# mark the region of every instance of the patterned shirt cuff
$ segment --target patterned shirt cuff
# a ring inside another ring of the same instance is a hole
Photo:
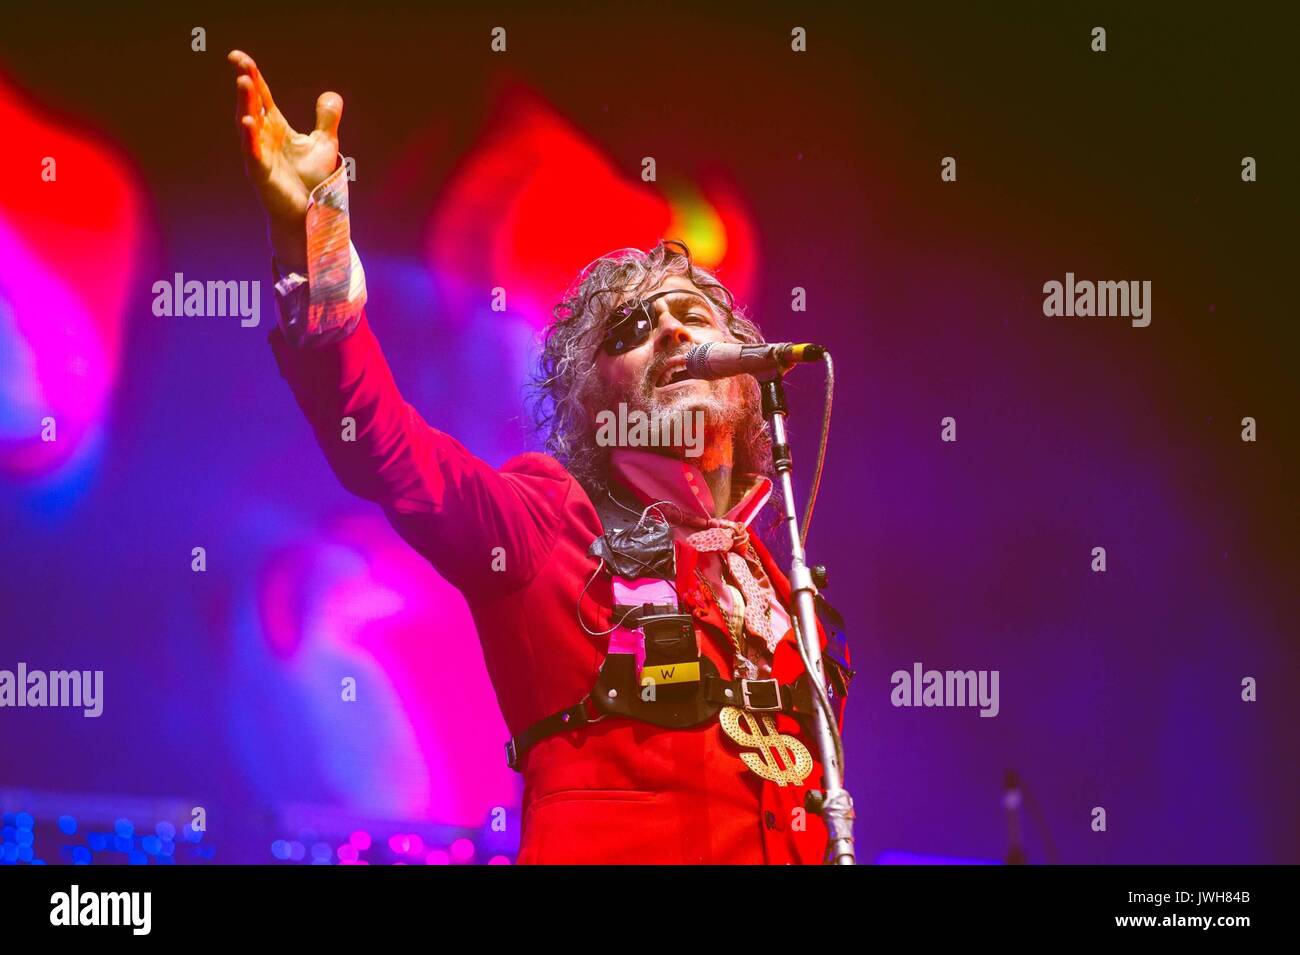
[[[341,165],[311,192],[306,219],[308,276],[293,272],[283,274],[273,259],[281,327],[288,341],[296,347],[318,347],[346,338],[358,325],[367,297],[364,273],[359,257],[350,240],[346,167]]]

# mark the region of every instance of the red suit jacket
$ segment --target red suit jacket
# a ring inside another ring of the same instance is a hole
[[[320,348],[295,349],[276,327],[269,336],[275,357],[335,474],[350,492],[379,504],[396,531],[467,598],[504,721],[512,734],[578,701],[592,688],[609,640],[588,635],[578,623],[578,597],[599,563],[587,550],[603,529],[587,494],[552,456],[523,453],[496,470],[423,420],[402,398],[365,315],[350,337]],[[821,766],[814,739],[789,715],[775,714],[780,731],[800,737],[816,763],[804,786],[778,786],[753,774],[738,757],[740,750],[715,721],[677,731],[615,716],[544,740],[525,754],[520,863],[820,863],[827,837],[821,818],[802,809],[807,786],[821,786]],[[701,647],[725,676],[732,676],[731,655],[724,620],[696,583],[692,548],[677,547],[679,603],[696,618]],[[583,619],[593,632],[611,627],[612,594],[608,575],[601,573],[583,598]],[[793,681],[804,668],[790,637],[777,646],[772,674],[783,683]],[[790,584],[753,533],[752,541],[781,601],[789,607]],[[356,419],[355,441],[341,441],[343,417]],[[506,570],[494,571],[494,549],[504,548]]]

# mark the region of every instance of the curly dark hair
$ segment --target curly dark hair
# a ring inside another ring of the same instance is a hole
[[[603,493],[607,486],[608,450],[596,442],[596,430],[584,400],[598,380],[595,370],[596,353],[609,317],[625,293],[651,293],[670,275],[684,275],[726,315],[725,328],[737,342],[756,344],[765,342],[759,329],[712,272],[694,263],[684,241],[663,239],[649,252],[629,247],[604,254],[581,270],[553,311],[554,320],[543,333],[540,358],[531,383],[534,425],[546,450],[558,459],[591,494]],[[760,414],[755,413],[735,439],[734,472],[771,474],[771,442]],[[757,409],[757,382],[752,382],[754,405]]]

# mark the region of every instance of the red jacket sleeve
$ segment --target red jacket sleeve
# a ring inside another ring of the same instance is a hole
[[[364,313],[356,329],[341,341],[320,347],[296,348],[287,342],[281,329],[273,329],[268,337],[279,368],[312,428],[332,470],[349,492],[380,504],[393,527],[448,580],[468,594],[490,586],[498,594],[525,585],[542,566],[553,545],[566,498],[573,491],[574,481],[555,459],[539,454],[520,455],[499,471],[467,451],[457,440],[431,427],[402,397]]]

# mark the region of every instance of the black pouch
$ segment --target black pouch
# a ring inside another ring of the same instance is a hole
[[[612,653],[607,655],[590,696],[593,705],[604,714],[625,716],[666,728],[684,728],[698,725],[714,718],[722,705],[708,702],[703,691],[704,680],[710,677],[720,679],[717,668],[707,656],[701,656],[698,661],[700,681],[678,684],[655,683],[652,693],[648,688],[637,684],[634,653]],[[641,673],[644,680],[649,666]]]
[[[641,523],[621,528],[607,530],[605,534],[593,540],[588,553],[601,559],[609,573],[626,579],[653,578],[674,581],[676,576],[675,559],[671,526],[663,522],[649,519]]]
[[[654,683],[653,701],[680,699],[697,692],[700,684],[699,666],[700,651],[691,616],[687,614],[668,613],[643,616],[640,623],[644,639],[645,658],[642,673],[642,686],[649,680]],[[675,678],[681,682],[666,682]]]
[[[639,622],[644,638],[645,658],[639,681],[635,669],[635,655],[630,653],[608,653],[591,695],[592,702],[602,712],[630,717],[664,727],[681,728],[697,725],[714,717],[721,705],[707,702],[703,689],[707,677],[718,677],[717,668],[708,657],[700,654],[692,617],[688,614],[670,612],[642,615]]]

